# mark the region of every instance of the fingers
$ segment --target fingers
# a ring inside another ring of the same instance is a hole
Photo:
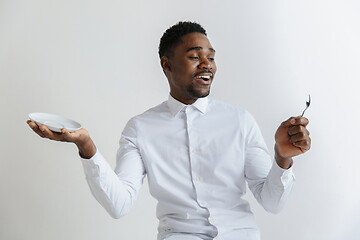
[[[45,125],[42,125],[38,128],[41,130],[45,137],[46,138],[53,140],[61,141],[62,140],[61,133],[56,133],[52,131]]]
[[[42,131],[40,130],[38,125],[34,122],[30,120],[28,120],[27,123],[31,129],[41,137],[43,138],[45,137]]]
[[[306,119],[302,120],[302,116],[301,118],[295,119],[295,124],[300,124],[298,125],[293,125],[289,127],[288,132],[289,138],[289,142],[293,144],[295,146],[307,151],[308,150],[310,149],[311,145],[311,138],[309,137],[310,133],[306,128],[306,124],[307,125],[309,121]]]
[[[290,135],[290,140],[289,138],[290,143],[294,144],[298,144],[300,142],[304,142],[304,143],[311,140],[310,139],[310,138],[307,133],[303,132],[299,132],[301,133],[298,133],[294,135]]]
[[[311,138],[309,137],[310,133],[305,127],[309,124],[309,120],[307,118],[300,116],[297,117],[291,117],[287,120],[282,123],[281,126],[288,129],[289,141],[292,145],[299,148],[304,152],[310,149],[311,145]]]
[[[306,117],[299,116],[297,117],[291,117],[287,120],[283,122],[282,122],[281,126],[286,127],[288,127],[296,125],[301,125],[306,127],[308,125],[309,121]]]
[[[307,151],[308,150],[311,148],[311,138],[309,138],[306,140],[298,141],[293,143],[293,145]]]
[[[76,131],[70,132],[65,128],[62,128],[60,133],[52,131],[45,125],[38,126],[34,121],[28,120],[27,123],[33,130],[35,132],[41,137],[43,138],[47,138],[51,140],[59,141],[64,142],[72,142],[76,144],[80,144],[87,141],[91,140],[90,136],[87,130],[82,128]]]
[[[296,134],[301,133],[305,134],[310,135],[310,132],[302,125],[295,125],[297,126],[293,126],[289,127],[288,134],[291,136]]]
[[[309,123],[309,120],[305,117],[299,116],[295,118],[294,117],[295,123],[293,120],[292,123],[293,121],[292,125],[301,125],[306,127]]]
[[[64,138],[61,133],[57,133],[52,131],[45,125],[41,125],[39,126],[34,122],[30,120],[27,121],[27,122],[30,127],[36,133],[41,137],[43,138],[47,138],[53,140],[60,141],[64,141]]]

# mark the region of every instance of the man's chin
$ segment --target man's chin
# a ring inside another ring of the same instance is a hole
[[[206,94],[199,95],[198,98],[202,98],[207,97],[210,93],[211,92],[207,92]]]
[[[205,92],[199,91],[194,91],[190,92],[190,94],[194,99],[207,97],[210,93],[210,90],[209,90]]]

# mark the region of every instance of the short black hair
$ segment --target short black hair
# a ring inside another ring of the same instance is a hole
[[[166,30],[160,40],[159,49],[159,57],[161,58],[164,56],[169,56],[170,53],[173,48],[174,47],[181,41],[181,37],[190,33],[199,33],[203,34],[207,37],[206,31],[199,23],[186,21],[183,22],[181,21]]]

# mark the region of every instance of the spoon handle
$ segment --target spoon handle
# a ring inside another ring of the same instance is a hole
[[[304,110],[301,115],[302,118],[305,112],[308,108],[308,105]]]

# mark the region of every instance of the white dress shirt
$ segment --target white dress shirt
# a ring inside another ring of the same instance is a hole
[[[135,201],[146,174],[151,195],[158,200],[157,215],[159,220],[158,239],[174,240],[179,239],[260,240],[260,235],[248,202],[242,198],[246,191],[246,182],[257,200],[266,210],[275,213],[279,212],[285,203],[295,180],[291,168],[287,170],[280,168],[270,156],[260,131],[253,117],[245,110],[212,98],[199,98],[193,105],[185,105],[170,96],[168,100],[131,119],[127,124],[122,134],[118,151],[116,169],[112,170],[99,151],[90,159],[82,159],[87,181],[94,196],[113,218],[118,218],[128,213]]]

